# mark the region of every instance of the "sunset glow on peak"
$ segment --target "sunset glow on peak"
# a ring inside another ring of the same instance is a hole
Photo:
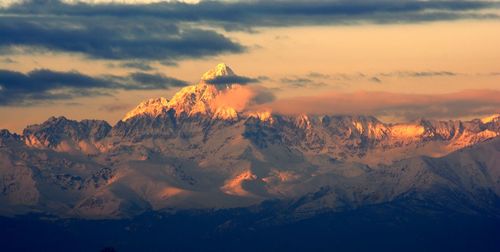
[[[83,0],[0,0],[0,238],[0,251],[263,251],[448,251],[465,252],[500,251],[500,0]]]
[[[207,81],[208,80],[212,80],[218,77],[229,76],[233,76],[234,74],[233,70],[228,66],[224,63],[219,63],[216,67],[208,71],[202,75],[201,80]]]

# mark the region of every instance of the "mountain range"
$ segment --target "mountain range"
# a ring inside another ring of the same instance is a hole
[[[226,64],[220,64],[203,75],[197,84],[183,88],[169,100],[163,97],[150,99],[141,103],[114,125],[102,120],[75,121],[62,117],[52,117],[43,123],[29,126],[20,135],[4,130],[0,131],[0,215],[13,216],[36,213],[53,215],[62,218],[111,219],[129,218],[149,211],[170,213],[185,210],[230,209],[255,208],[271,202],[285,214],[272,220],[278,222],[308,219],[323,213],[348,211],[383,204],[399,204],[404,201],[406,207],[428,212],[444,209],[462,213],[500,217],[500,115],[467,121],[452,120],[444,121],[422,119],[405,123],[385,123],[372,116],[362,115],[285,115],[251,106],[255,90],[241,84],[227,82],[238,77]]]

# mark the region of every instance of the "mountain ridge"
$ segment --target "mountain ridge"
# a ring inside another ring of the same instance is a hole
[[[434,141],[440,141],[447,142],[447,146],[452,149],[457,149],[474,144],[499,135],[500,122],[494,121],[484,123],[479,119],[468,121],[452,121],[420,120],[415,123],[384,123],[371,116],[285,116],[268,113],[262,114],[250,114],[246,117],[241,116],[231,121],[224,119],[200,116],[196,117],[179,117],[172,111],[158,116],[142,117],[118,122],[114,127],[101,120],[86,120],[78,121],[70,120],[64,117],[52,118],[43,123],[29,126],[24,130],[22,135],[16,135],[17,139],[21,140],[28,146],[54,148],[65,140],[73,140],[74,144],[79,144],[82,140],[94,144],[114,136],[144,138],[156,136],[173,137],[182,124],[198,124],[201,131],[210,131],[212,125],[229,126],[239,124],[245,127],[244,136],[252,137],[255,142],[263,146],[268,142],[281,141],[289,145],[295,145],[308,144],[312,149],[321,147],[329,137],[346,141],[352,147],[368,147],[368,145],[376,145],[383,148],[400,147],[414,143],[419,143],[423,144]],[[296,131],[293,135],[277,133],[272,138],[272,132],[283,132],[286,131]],[[134,127],[141,130],[134,131]]]
[[[471,204],[495,213],[499,210],[491,206],[500,193],[500,175],[498,163],[500,126],[499,117],[466,121],[440,121],[423,119],[407,123],[385,123],[372,116],[338,115],[281,115],[266,111],[250,111],[214,101],[242,87],[237,84],[212,85],[206,82],[211,78],[235,74],[227,65],[220,65],[206,73],[200,83],[184,88],[170,100],[164,98],[150,99],[142,103],[114,125],[100,120],[73,121],[63,117],[51,117],[45,123],[28,126],[20,136],[4,130],[0,131],[0,214],[46,212],[61,216],[76,216],[86,218],[120,218],[133,216],[149,210],[162,211],[177,209],[217,209],[255,206],[269,200],[293,201],[295,218],[307,217],[322,211],[337,211],[374,204],[387,203],[399,199],[424,200],[438,204],[442,200],[468,212]]]

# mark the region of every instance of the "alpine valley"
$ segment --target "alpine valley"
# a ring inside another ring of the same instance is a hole
[[[151,249],[210,250],[323,250],[333,244],[341,251],[371,250],[375,245],[386,250],[431,251],[433,246],[409,238],[409,232],[422,238],[448,239],[434,250],[454,251],[475,248],[487,250],[499,247],[500,221],[500,115],[468,121],[419,120],[405,123],[385,123],[372,116],[356,115],[283,115],[251,105],[256,102],[251,98],[238,99],[243,94],[254,98],[258,91],[244,84],[220,82],[238,77],[226,64],[220,64],[203,75],[198,84],[182,88],[172,99],[153,98],[141,103],[114,125],[98,120],[75,121],[62,117],[53,117],[40,124],[28,126],[21,135],[0,130],[0,215],[1,233],[10,249],[30,250],[38,246],[50,247],[54,250],[68,250],[75,247],[89,252],[110,244],[120,250],[140,250],[143,242],[149,242]],[[91,233],[84,241],[76,239],[81,232]],[[28,235],[32,241],[26,244],[20,240]],[[166,237],[163,244],[158,237]]]

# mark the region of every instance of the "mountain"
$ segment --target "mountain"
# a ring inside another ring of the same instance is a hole
[[[189,117],[197,115],[211,117],[214,119],[231,119],[235,118],[237,113],[235,109],[230,107],[224,107],[216,106],[215,101],[220,94],[229,89],[233,88],[233,84],[221,87],[209,83],[209,81],[217,78],[235,76],[234,72],[226,64],[222,63],[205,73],[198,84],[186,87],[180,90],[170,101],[162,97],[155,99],[151,99],[141,103],[121,120],[126,121],[138,117],[157,117],[169,111],[173,111],[176,117],[186,116]]]
[[[464,121],[442,121],[422,119],[406,123],[384,123],[372,116],[354,115],[281,115],[266,111],[256,111],[232,94],[246,93],[246,86],[235,83],[214,84],[215,79],[237,79],[233,70],[223,63],[204,74],[197,84],[183,88],[169,100],[163,97],[150,99],[141,103],[113,126],[104,121],[94,120],[77,121],[54,117],[41,124],[28,126],[20,136],[4,130],[0,131],[0,214],[8,216],[31,213],[46,213],[64,217],[99,218],[119,218],[135,216],[148,211],[165,212],[198,209],[222,209],[254,207],[270,202],[278,201],[276,207],[296,219],[310,218],[320,213],[331,211],[335,212],[375,205],[408,202],[408,206],[421,205],[451,209],[465,213],[487,213],[499,217],[500,169],[500,116]]]
[[[48,148],[63,152],[77,152],[94,153],[99,151],[95,148],[95,144],[104,138],[112,128],[106,121],[92,120],[85,120],[78,122],[66,119],[65,117],[51,117],[45,122],[39,125],[32,125],[27,127],[23,132],[23,138],[26,145],[31,147],[40,148]]]

